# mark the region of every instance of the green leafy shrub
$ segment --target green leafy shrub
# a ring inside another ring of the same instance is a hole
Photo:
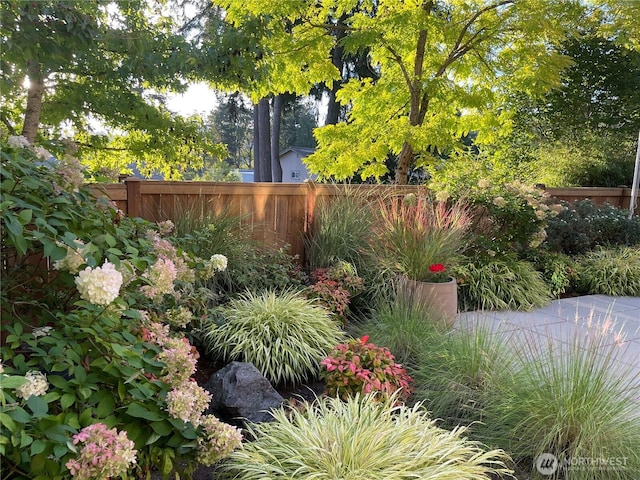
[[[368,336],[364,336],[359,339],[353,339],[348,342],[336,346],[321,363],[323,368],[321,375],[327,385],[329,394],[344,399],[358,395],[364,395],[373,394],[381,398],[388,398],[395,394],[400,401],[406,400],[411,392],[410,384],[412,380],[401,365],[396,363],[393,354],[386,348],[377,346],[368,342]]]
[[[480,164],[474,172],[465,170],[452,175],[451,173],[437,174],[429,186],[441,198],[464,199],[474,207],[473,231],[480,246],[487,250],[492,250],[499,253],[512,252],[520,253],[540,245],[546,237],[545,229],[547,221],[562,208],[557,205],[548,205],[549,201],[548,195],[542,190],[511,179],[511,176],[497,170],[488,170]],[[467,158],[468,168],[474,168],[478,162]]]
[[[518,355],[514,366],[512,382],[496,390],[491,408],[486,410],[485,439],[489,444],[502,446],[510,452],[526,474],[534,473],[535,458],[544,453],[556,455],[560,465],[558,475],[562,478],[581,480],[605,480],[632,479],[640,469],[640,411],[637,403],[640,393],[640,378],[637,372],[625,362],[624,339],[609,320],[601,324],[588,324],[569,337],[558,341],[549,338],[548,342],[536,342],[532,339],[517,349]],[[622,463],[609,469],[586,463],[570,463],[572,459],[577,462],[585,458],[587,462],[617,458]]]
[[[283,409],[274,412],[274,421],[255,425],[250,428],[250,434],[256,440],[245,444],[222,464],[218,474],[221,479],[251,480],[277,477],[307,480],[319,478],[353,480],[395,480],[411,478],[447,478],[463,480],[480,480],[508,473],[505,463],[509,461],[508,456],[501,450],[485,451],[481,445],[463,438],[464,429],[460,428],[450,431],[439,428],[420,405],[414,407],[394,406],[394,397],[382,403],[373,396],[349,398],[345,402],[337,398],[324,397],[313,404],[303,404],[302,409],[287,411]]]
[[[578,290],[583,293],[592,294],[602,294],[616,296],[640,296],[640,246],[608,249],[602,248],[590,252],[578,259]]]
[[[550,288],[544,281],[540,272],[536,271],[531,263],[517,259],[512,255],[492,256],[479,256],[467,259],[467,262],[456,268],[455,273],[459,286],[458,290],[459,302],[464,309],[501,310],[527,310],[547,304],[551,296]]]
[[[280,248],[269,248],[259,244],[250,237],[249,230],[242,227],[242,217],[231,215],[227,209],[217,214],[210,211],[203,212],[194,208],[190,209],[185,207],[176,221],[175,230],[172,239],[175,244],[203,258],[208,258],[214,254],[223,254],[228,258],[229,268],[220,275],[216,275],[211,281],[205,282],[202,286],[219,293],[221,303],[247,290],[259,292],[272,288],[283,290],[289,288],[302,288],[306,279],[301,270],[299,259],[289,254],[287,246]]]
[[[542,278],[549,287],[553,296],[557,297],[563,294],[575,291],[577,279],[577,265],[575,260],[571,257],[562,253],[551,251],[545,248],[528,251],[525,258],[532,263],[538,271],[542,272]]]
[[[549,219],[545,244],[551,250],[571,255],[583,254],[600,246],[631,246],[640,244],[640,217],[636,216],[629,220],[627,210],[617,208],[607,204],[597,205],[588,199],[571,203],[562,202],[565,207],[556,217]]]
[[[172,246],[149,222],[123,217],[114,207],[94,197],[88,189],[80,185],[71,161],[39,163],[37,149],[2,144],[1,180],[2,234],[1,334],[4,341],[0,350],[2,369],[0,454],[3,458],[3,468],[16,478],[49,479],[80,478],[88,472],[83,442],[94,434],[105,440],[104,448],[126,446],[127,455],[118,464],[100,463],[108,459],[93,457],[103,471],[138,478],[157,468],[166,477],[174,469],[177,475],[188,475],[199,462],[214,463],[240,443],[239,432],[211,417],[202,415],[208,394],[189,379],[195,370],[196,354],[183,334],[170,334],[166,310],[181,296],[185,310],[189,304],[183,290],[198,277],[214,274],[217,268],[214,261],[197,258]],[[187,397],[192,407],[185,410],[184,402]]]
[[[328,311],[296,292],[292,291],[277,292],[273,290],[257,294],[248,292],[226,305],[222,311],[223,322],[219,324],[211,321],[202,328],[202,339],[207,349],[212,355],[225,361],[236,360],[250,362],[271,382],[276,385],[287,384],[298,384],[310,377],[316,376],[319,372],[319,363],[326,355],[344,336],[337,323],[332,319]]]

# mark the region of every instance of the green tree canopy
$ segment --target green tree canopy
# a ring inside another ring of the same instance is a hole
[[[579,28],[559,47],[559,52],[571,59],[571,65],[563,71],[559,87],[538,98],[521,93],[514,95],[509,107],[515,111],[512,134],[498,145],[497,154],[526,180],[551,186],[614,186],[631,184],[638,132],[640,128],[640,49],[635,49],[628,41],[629,35],[614,27],[617,19],[597,9],[586,11]]]
[[[31,142],[60,138],[71,128],[81,149],[80,156],[99,166],[122,166],[134,161],[174,177],[183,165],[197,165],[205,152],[216,155],[222,152],[204,136],[199,119],[174,116],[164,106],[164,94],[168,91],[183,91],[197,69],[198,53],[178,31],[164,0],[100,0],[88,2],[49,0],[29,1],[12,0],[1,3],[1,48],[3,53],[0,85],[2,100],[0,117],[8,132],[24,134]]]
[[[302,77],[311,78],[306,72],[316,69],[314,61],[328,62],[333,45],[325,42],[337,38],[327,33],[340,27],[350,32],[341,39],[346,52],[367,51],[378,79],[353,79],[343,84],[336,95],[341,104],[350,106],[347,121],[317,129],[318,151],[307,159],[310,169],[324,177],[348,178],[359,172],[363,178],[380,177],[387,171],[386,161],[389,155],[396,156],[395,182],[405,183],[410,169],[428,163],[433,155],[456,147],[461,137],[473,130],[480,131],[477,142],[492,141],[510,119],[502,108],[504,96],[513,88],[532,93],[558,85],[560,71],[568,62],[552,46],[563,39],[568,21],[581,10],[579,3],[562,0],[489,0],[412,1],[380,0],[376,1],[324,0],[313,2],[282,2],[275,4],[268,0],[229,0],[221,3],[232,20],[240,24],[247,18],[259,18],[268,24],[273,35],[267,39],[272,53],[264,58],[279,76],[284,76],[290,88],[304,88]],[[260,83],[268,91],[284,86],[274,80],[274,84]],[[343,18],[344,22],[337,26],[334,18]]]

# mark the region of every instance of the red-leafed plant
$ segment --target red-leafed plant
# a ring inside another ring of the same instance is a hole
[[[330,268],[319,268],[313,271],[310,275],[313,283],[308,289],[307,294],[308,298],[316,298],[326,308],[341,319],[343,323],[346,322],[350,302],[352,298],[360,293],[364,290],[364,285],[363,281],[357,274],[353,266],[346,262],[341,262],[337,265]]]
[[[369,336],[364,336],[359,339],[354,339],[346,343],[337,345],[330,354],[321,363],[322,368],[321,375],[326,384],[329,394],[344,399],[351,397],[359,393],[364,394],[374,393],[383,398],[388,398],[396,391],[398,400],[406,400],[412,391],[410,385],[412,379],[401,365],[396,363],[393,355],[386,347],[380,347],[368,342]]]

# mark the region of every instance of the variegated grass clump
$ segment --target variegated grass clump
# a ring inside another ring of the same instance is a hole
[[[524,469],[535,475],[534,460],[543,453],[552,453],[560,462],[559,475],[570,480],[634,480],[640,470],[640,373],[627,363],[630,359],[624,356],[626,347],[624,335],[614,329],[613,321],[607,320],[602,325],[592,322],[561,341],[550,338],[545,342],[531,338],[516,350],[519,354],[514,369],[512,382],[494,393],[495,402],[485,412],[486,437],[482,438],[492,445],[498,445],[511,453]],[[600,461],[619,462],[604,469],[591,463]],[[566,470],[562,465],[568,461]]]
[[[459,300],[463,305],[465,309],[498,310],[528,310],[546,305],[551,299],[550,287],[545,283],[540,272],[536,271],[531,263],[519,260],[512,256],[503,256],[480,259],[469,258],[465,264],[457,266],[454,273],[458,281],[458,290]]]
[[[640,296],[640,246],[634,247],[624,247],[616,249],[608,249],[600,248],[587,254],[579,260],[578,275],[579,290],[586,293],[595,294],[602,294],[616,296]]]
[[[344,339],[344,334],[329,312],[295,291],[276,292],[272,289],[257,295],[249,292],[238,298],[231,301],[223,310],[222,315],[225,321],[221,326],[212,321],[203,328],[203,341],[209,353],[225,361],[239,361],[250,362],[274,385],[297,385],[307,379],[318,376],[321,361],[333,347]]]
[[[421,406],[394,406],[396,399],[392,397],[384,402],[371,396],[356,396],[345,401],[335,398],[325,397],[312,404],[304,403],[300,409],[287,411],[283,409],[274,412],[274,422],[251,425],[249,435],[256,440],[245,444],[222,464],[216,478],[225,479],[248,480],[272,478],[287,478],[299,480],[323,479],[364,480],[429,479],[484,480],[511,473],[506,466],[509,456],[501,450],[485,451],[482,444],[465,439],[463,427],[448,431],[438,427]]]

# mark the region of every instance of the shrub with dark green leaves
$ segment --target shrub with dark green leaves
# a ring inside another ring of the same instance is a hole
[[[201,415],[208,401],[206,392],[191,380],[197,357],[183,334],[170,332],[169,317],[181,324],[189,319],[190,296],[183,290],[202,272],[214,273],[217,266],[174,248],[149,222],[124,217],[111,205],[95,197],[84,185],[73,160],[56,161],[48,156],[43,164],[40,158],[49,152],[29,146],[25,139],[16,136],[1,148],[0,192],[2,248],[1,321],[0,420],[0,452],[3,470],[11,478],[28,478],[38,480],[60,480],[98,470],[137,478],[148,476],[154,468],[167,477],[174,469],[177,477],[188,478],[199,462],[212,464],[240,442],[238,431],[210,416]],[[83,442],[95,435],[104,442],[105,456],[89,452]],[[108,462],[119,457],[109,446],[126,451],[115,465]],[[168,314],[180,296],[180,309]]]
[[[274,413],[274,421],[257,424],[250,427],[250,434],[256,440],[244,444],[242,449],[235,452],[222,464],[215,477],[220,479],[253,480],[272,478],[286,478],[299,480],[326,479],[359,480],[388,480],[442,478],[462,480],[483,480],[500,477],[510,471],[505,466],[510,457],[501,450],[487,450],[480,444],[466,439],[463,427],[448,431],[436,426],[436,422],[420,404],[413,407],[394,406],[395,398],[381,402],[373,396],[357,397],[343,401],[337,398],[325,397],[312,404],[302,403],[301,408],[288,411],[282,408]]]
[[[203,326],[201,337],[208,351],[215,357],[225,361],[241,361],[250,362],[274,385],[296,385],[309,378],[317,377],[320,369],[320,362],[334,346],[343,339],[343,332],[327,310],[304,297],[301,293],[292,291],[276,292],[274,289],[260,293],[248,292],[236,299],[231,300],[222,310],[222,324],[212,321]]]
[[[640,244],[640,216],[635,215],[632,219],[628,218],[628,211],[607,204],[601,205],[595,205],[590,199],[570,203],[562,202],[567,207],[555,217],[549,219],[546,231],[547,235],[545,245],[551,250],[571,255],[583,254],[599,246],[631,246]]]

